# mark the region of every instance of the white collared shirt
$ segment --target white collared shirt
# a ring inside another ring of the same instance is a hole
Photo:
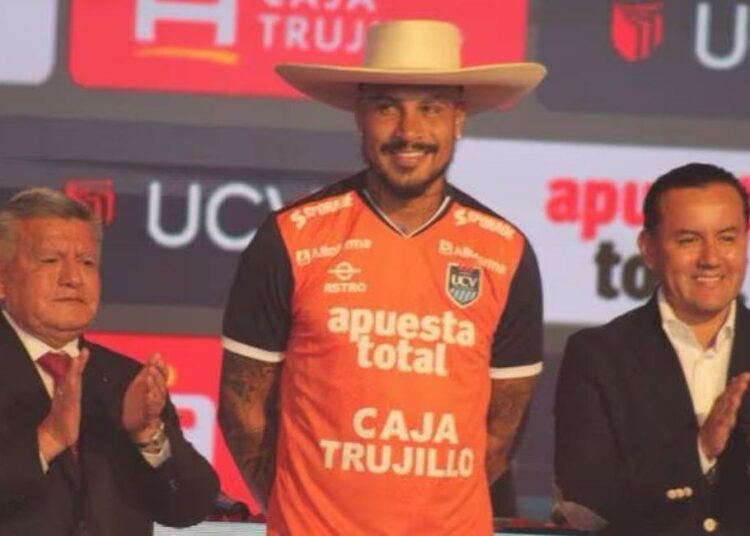
[[[52,397],[54,386],[54,381],[51,375],[42,368],[38,362],[38,359],[48,352],[64,352],[74,359],[78,357],[80,351],[78,346],[79,342],[78,338],[73,339],[60,348],[53,348],[27,332],[20,327],[3,308],[2,313],[20,340],[26,352],[34,364],[39,374],[50,397]]]
[[[18,337],[38,372],[51,399],[54,388],[54,381],[51,375],[42,368],[38,362],[39,358],[48,352],[64,352],[74,359],[80,355],[79,344],[79,338],[75,338],[59,348],[53,348],[21,328],[4,308],[1,312]],[[159,466],[171,456],[171,448],[168,439],[159,453],[150,453],[140,450],[141,454],[150,465],[155,468]],[[40,459],[43,470],[46,474],[48,465],[40,452]]]
[[[734,338],[736,310],[736,302],[733,301],[724,324],[719,328],[713,343],[710,347],[704,348],[697,339],[691,328],[677,317],[660,288],[657,293],[658,305],[664,331],[676,353],[689,390],[697,423],[701,426],[707,417],[716,399],[726,388],[729,365]],[[716,460],[708,460],[698,442],[698,448],[702,469],[704,473],[714,466]]]

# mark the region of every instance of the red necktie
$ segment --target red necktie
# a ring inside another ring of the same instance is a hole
[[[47,352],[40,357],[37,362],[53,379],[55,389],[67,373],[72,361],[71,357],[66,352]],[[74,461],[78,461],[78,453],[77,444],[71,446],[71,451]]]
[[[71,358],[67,353],[61,352],[47,352],[38,359],[39,364],[53,379],[56,387],[62,379],[63,379],[71,364]]]

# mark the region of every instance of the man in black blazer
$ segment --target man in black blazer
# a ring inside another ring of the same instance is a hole
[[[599,530],[602,534],[645,535],[750,534],[750,500],[749,457],[750,403],[745,396],[750,375],[750,313],[738,298],[744,278],[747,260],[748,199],[742,185],[728,172],[713,165],[691,164],[668,172],[653,184],[644,203],[644,227],[638,243],[645,261],[660,283],[650,302],[600,327],[580,331],[569,339],[561,367],[555,404],[556,426],[555,473],[559,493],[558,512],[579,528]]]
[[[87,209],[56,191],[32,188],[15,195],[0,212],[0,368],[0,534],[6,536],[46,535],[138,536],[152,534],[154,521],[171,526],[185,526],[199,522],[211,511],[219,484],[212,468],[182,436],[175,410],[167,394],[165,364],[155,355],[143,366],[131,359],[85,340],[82,335],[98,309],[101,225]]]

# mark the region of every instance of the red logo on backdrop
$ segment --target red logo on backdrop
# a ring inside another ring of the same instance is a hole
[[[70,68],[73,79],[82,86],[229,94],[299,97],[298,93],[286,85],[272,70],[280,62],[360,64],[367,28],[376,21],[398,18],[432,18],[452,21],[461,28],[465,37],[464,62],[468,64],[524,60],[528,0],[504,0],[500,9],[496,0],[474,0],[469,8],[454,0],[254,0],[73,0],[71,5]]]
[[[110,179],[88,179],[86,180],[69,180],[65,182],[63,190],[66,195],[74,199],[88,207],[102,222],[106,226],[110,225],[114,220],[115,214],[115,202],[114,181]]]
[[[636,3],[625,0],[614,0],[612,5],[611,22],[611,37],[613,45],[622,58],[630,62],[642,61],[650,57],[653,53],[662,43],[664,22],[663,15],[664,1],[652,1]]]
[[[612,178],[592,178],[580,179],[573,177],[553,177],[547,184],[549,195],[544,209],[548,220],[557,224],[578,224],[580,228],[579,239],[585,242],[597,238],[601,228],[614,224],[621,224],[633,228],[637,228],[643,225],[644,218],[641,207],[651,185],[650,181],[625,180]],[[750,173],[738,176],[741,183],[750,195]]]

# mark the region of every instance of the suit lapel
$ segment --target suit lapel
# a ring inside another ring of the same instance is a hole
[[[37,426],[49,412],[50,400],[45,387],[34,365],[17,336],[2,314],[0,317],[0,346],[4,371],[0,378],[2,397],[2,413],[3,425],[10,432]],[[17,408],[24,408],[18,412]]]
[[[4,424],[11,433],[15,430],[34,428],[46,417],[50,409],[50,399],[43,382],[36,368],[15,332],[3,315],[0,314],[0,349],[5,370],[1,380],[3,397],[0,403],[3,407],[2,416]],[[51,462],[50,470],[59,465],[73,487],[80,488],[80,474],[69,450],[66,450]],[[17,411],[21,407],[24,411]]]
[[[686,410],[695,419],[690,392],[676,353],[663,330],[655,296],[643,309],[643,314],[637,323],[637,328],[629,335],[639,342],[639,365],[643,374],[649,373],[653,375],[652,388],[656,389],[655,394],[670,411]],[[750,311],[738,301],[732,350],[729,366],[727,381],[742,371],[750,371]],[[739,414],[747,417],[743,422],[750,423],[750,396],[745,396]]]
[[[81,460],[74,460],[71,449],[67,449],[57,457],[53,463],[59,463],[71,484],[74,488],[78,490],[82,489],[82,482],[80,464]]]
[[[662,327],[655,295],[640,311],[641,315],[636,320],[633,332],[628,335],[635,343],[637,351],[638,374],[647,390],[643,394],[653,399],[655,403],[653,407],[654,415],[652,415],[655,422],[673,422],[677,419],[681,422],[693,423],[697,428],[697,423],[688,386],[679,360]]]
[[[727,377],[727,382],[733,377],[742,372],[746,371],[750,371],[750,312],[738,299],[737,306],[734,334],[734,338]],[[743,399],[738,416],[738,422],[741,426],[750,427],[750,396],[746,395]]]
[[[100,361],[94,350],[86,341],[82,340],[82,347],[89,347],[90,355],[83,377],[83,411],[81,427],[81,443],[85,451],[87,441],[101,430],[102,423],[108,422],[110,417],[107,413],[107,406],[105,402],[113,386],[109,384],[109,378],[106,371],[102,369]]]
[[[738,301],[737,305],[733,344],[729,367],[728,380],[743,371],[750,371],[750,330],[750,311]]]

